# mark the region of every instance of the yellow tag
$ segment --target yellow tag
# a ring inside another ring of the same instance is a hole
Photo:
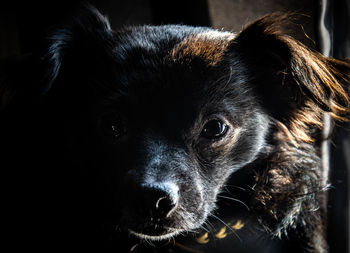
[[[216,238],[221,239],[225,238],[227,235],[226,231],[226,227],[222,227],[218,233],[216,234],[215,235]]]
[[[205,244],[209,242],[209,238],[208,238],[209,236],[207,232],[200,237],[196,238],[196,241],[201,244]]]
[[[234,230],[238,230],[244,227],[244,225],[241,220],[238,220],[235,224],[231,226]]]

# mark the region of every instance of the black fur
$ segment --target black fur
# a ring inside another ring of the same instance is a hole
[[[100,252],[108,249],[141,252],[153,249],[138,242],[138,237],[154,244],[168,242],[154,247],[156,251],[186,251],[181,245],[198,250],[199,245],[191,245],[196,233],[209,230],[213,236],[218,228],[210,224],[228,225],[235,220],[241,220],[244,225],[243,229],[230,230],[223,248],[217,243],[199,247],[202,251],[269,252],[327,252],[325,211],[326,191],[329,182],[322,171],[320,156],[320,135],[323,115],[326,111],[337,120],[345,120],[349,101],[347,94],[349,63],[327,58],[313,52],[280,31],[276,24],[286,20],[285,16],[271,15],[258,20],[236,35],[211,29],[175,25],[131,27],[116,32],[111,30],[107,20],[94,9],[86,9],[68,25],[58,29],[51,37],[47,52],[39,58],[34,55],[23,59],[20,69],[17,65],[7,67],[3,72],[0,92],[3,124],[2,131],[8,160],[20,154],[21,160],[10,160],[10,168],[21,168],[36,165],[35,172],[20,175],[19,193],[26,188],[30,189],[27,197],[21,197],[24,206],[29,200],[34,209],[21,218],[31,225],[30,217],[36,217],[39,231],[52,231],[44,237],[50,247],[65,247],[70,241],[78,250],[94,247]],[[226,126],[219,137],[209,138],[203,132],[207,123],[214,121]],[[23,68],[28,78],[13,78],[17,75],[24,75]],[[27,182],[25,178],[30,178],[36,187]],[[36,213],[45,207],[41,216]]]

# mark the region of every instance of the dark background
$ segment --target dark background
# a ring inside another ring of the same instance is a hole
[[[312,0],[307,1],[285,0],[203,0],[190,1],[188,0],[169,1],[149,0],[130,0],[126,1],[106,0],[92,0],[88,1],[83,1],[90,3],[98,8],[103,14],[107,15],[114,29],[127,25],[180,23],[190,25],[211,26],[219,29],[223,28],[227,30],[240,31],[243,25],[261,16],[277,11],[292,11],[304,14],[300,22],[303,26],[309,37],[314,38],[313,20],[314,10],[314,5]],[[52,0],[41,3],[34,1],[12,1],[9,5],[0,7],[0,56],[1,58],[17,54],[30,52],[42,45],[43,40],[53,26],[62,22],[74,13],[82,1],[64,1]]]
[[[291,34],[309,46],[317,50],[320,44],[320,39],[318,26],[321,10],[321,1],[311,0],[304,1],[296,0],[206,0],[186,1],[182,0],[174,1],[142,0],[115,1],[109,0],[93,0],[87,1],[96,7],[109,18],[113,30],[126,25],[159,24],[178,23],[190,25],[211,26],[215,28],[239,32],[244,25],[257,18],[266,14],[278,11],[285,12],[295,12],[301,14],[296,22],[295,31]],[[0,59],[3,59],[32,52],[42,48],[50,31],[76,13],[82,1],[65,1],[51,0],[43,3],[32,1],[14,1],[0,6]],[[342,129],[333,139],[331,157],[331,171],[330,176],[333,187],[329,192],[329,240],[332,252],[348,252],[349,248],[348,187],[350,164],[350,142],[349,133]],[[350,4],[348,0],[336,0],[332,1],[326,1],[328,13],[327,20],[327,28],[331,30],[331,39],[333,43],[331,50],[331,54],[336,57],[350,57]]]

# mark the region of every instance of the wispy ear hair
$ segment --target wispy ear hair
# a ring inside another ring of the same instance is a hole
[[[272,89],[278,89],[285,93],[287,89],[291,94],[286,94],[292,98],[284,102],[290,104],[285,108],[290,108],[288,115],[284,115],[279,119],[290,131],[292,137],[299,141],[310,142],[315,141],[309,128],[314,127],[322,128],[323,124],[323,116],[324,112],[329,112],[333,119],[340,121],[346,121],[350,112],[349,105],[350,101],[349,96],[350,64],[350,60],[338,60],[326,57],[317,52],[311,50],[291,37],[285,34],[281,31],[284,24],[289,23],[290,15],[273,14],[264,17],[247,26],[239,35],[237,41],[241,49],[245,50],[245,55],[255,54],[257,61],[274,62],[269,65],[275,66],[268,70],[274,78],[274,83]],[[249,48],[255,48],[255,50],[249,52]]]

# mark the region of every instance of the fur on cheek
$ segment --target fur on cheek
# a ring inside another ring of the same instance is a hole
[[[297,146],[289,142],[285,142],[276,148],[279,150],[267,160],[266,165],[267,170],[256,173],[256,183],[254,196],[252,203],[260,219],[263,226],[274,235],[281,237],[282,234],[287,234],[289,228],[294,228],[310,223],[309,219],[313,219],[317,216],[310,215],[317,212],[321,204],[319,196],[327,189],[328,185],[322,185],[320,166],[321,162],[320,158],[316,154],[315,147],[309,144],[302,143]]]

